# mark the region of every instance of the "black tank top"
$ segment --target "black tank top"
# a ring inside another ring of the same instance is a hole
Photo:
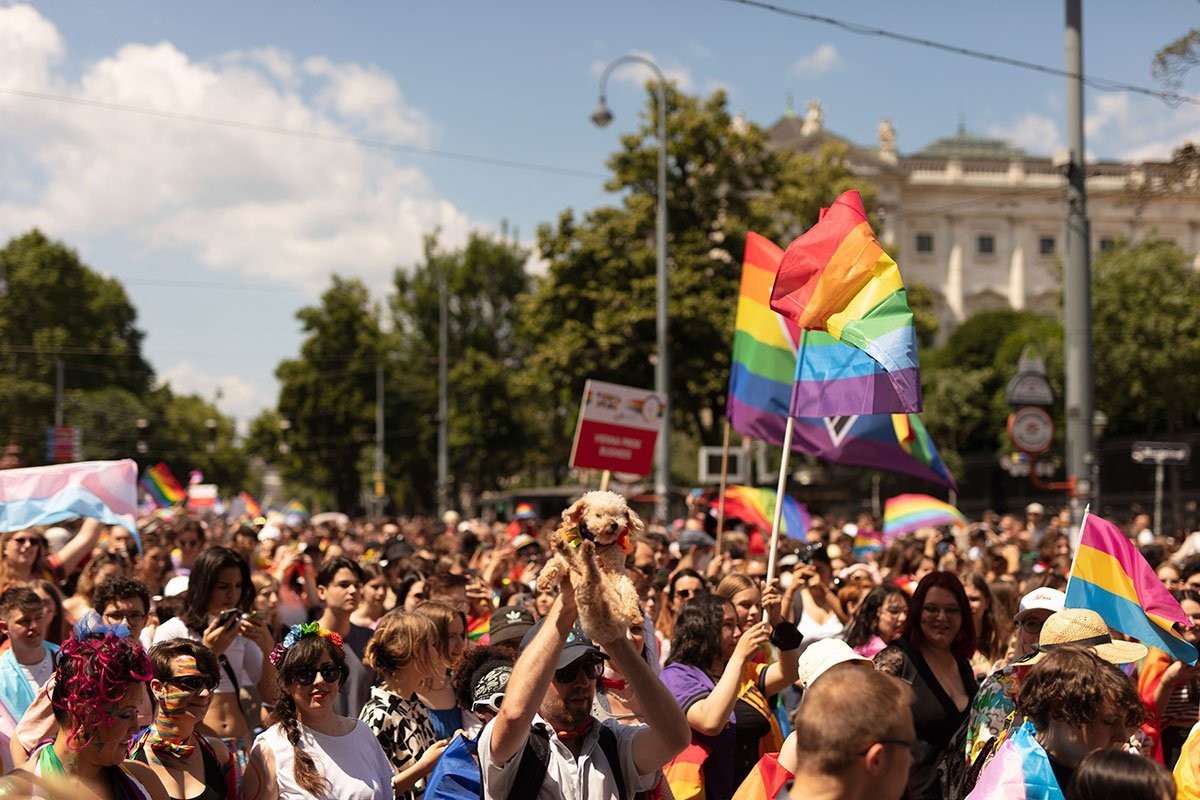
[[[205,789],[201,794],[191,798],[169,798],[169,800],[227,800],[225,777],[221,766],[217,761],[208,744],[205,742],[197,746],[201,753],[204,766],[204,777]],[[149,764],[147,752],[149,745],[140,748],[134,753],[133,759]]]

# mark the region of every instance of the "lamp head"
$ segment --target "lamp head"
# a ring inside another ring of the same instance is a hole
[[[613,121],[613,115],[606,103],[605,98],[601,96],[597,106],[591,115],[590,119],[596,126],[601,128],[605,127]]]

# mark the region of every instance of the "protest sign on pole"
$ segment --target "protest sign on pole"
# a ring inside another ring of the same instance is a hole
[[[663,396],[649,390],[588,379],[586,384],[572,449],[570,464],[571,468],[607,470],[645,476],[652,472],[656,440],[661,431],[665,404]]]

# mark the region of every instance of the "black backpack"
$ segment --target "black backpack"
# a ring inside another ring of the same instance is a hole
[[[515,779],[508,796],[510,800],[525,800],[536,797],[546,776],[550,759],[550,732],[542,725],[533,725],[525,746],[521,754]],[[613,777],[618,789],[618,800],[628,800],[616,735],[609,727],[599,724],[598,735],[598,743],[611,768]]]

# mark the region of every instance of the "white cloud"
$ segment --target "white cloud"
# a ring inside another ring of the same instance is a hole
[[[1052,118],[1031,112],[1025,114],[1010,124],[995,124],[988,127],[987,132],[988,136],[1003,139],[1033,155],[1048,156],[1063,145],[1057,122]]]
[[[815,77],[830,71],[842,65],[842,61],[834,45],[827,43],[819,46],[812,52],[802,57],[794,63],[791,71],[793,75],[808,77]]]
[[[241,424],[246,424],[265,408],[274,406],[275,398],[270,395],[273,386],[252,384],[232,374],[217,376],[206,373],[185,359],[159,375],[160,384],[169,386],[176,395],[197,395],[209,401],[214,399],[219,389],[222,398],[217,402],[218,410],[225,414],[237,417]]]
[[[389,154],[357,144],[285,135],[0,94],[0,235],[11,235],[36,224],[58,238],[116,234],[137,251],[181,250],[208,267],[244,275],[275,278],[317,293],[333,271],[356,274],[376,290],[388,285],[395,265],[420,261],[423,235],[439,227],[444,244],[463,244],[472,221],[438,194],[421,170],[401,164]],[[128,44],[69,78],[58,70],[68,50],[55,26],[30,6],[0,7],[0,86],[199,117],[338,136],[359,135],[420,147],[434,140],[435,128],[424,112],[408,105],[396,80],[376,68],[315,57],[299,61],[291,53],[271,48],[227,53],[209,60],[194,60],[170,42]]]
[[[634,50],[629,53],[648,59],[656,64],[669,82],[673,82],[680,91],[691,93],[695,91],[695,82],[689,70],[685,67],[665,63],[650,52]],[[628,62],[614,69],[610,76],[609,81],[620,81],[640,87],[644,87],[649,83],[657,80],[657,76],[648,65],[637,62]],[[599,60],[592,63],[591,72],[595,77],[599,78],[607,66],[612,63],[612,59],[607,61]]]

